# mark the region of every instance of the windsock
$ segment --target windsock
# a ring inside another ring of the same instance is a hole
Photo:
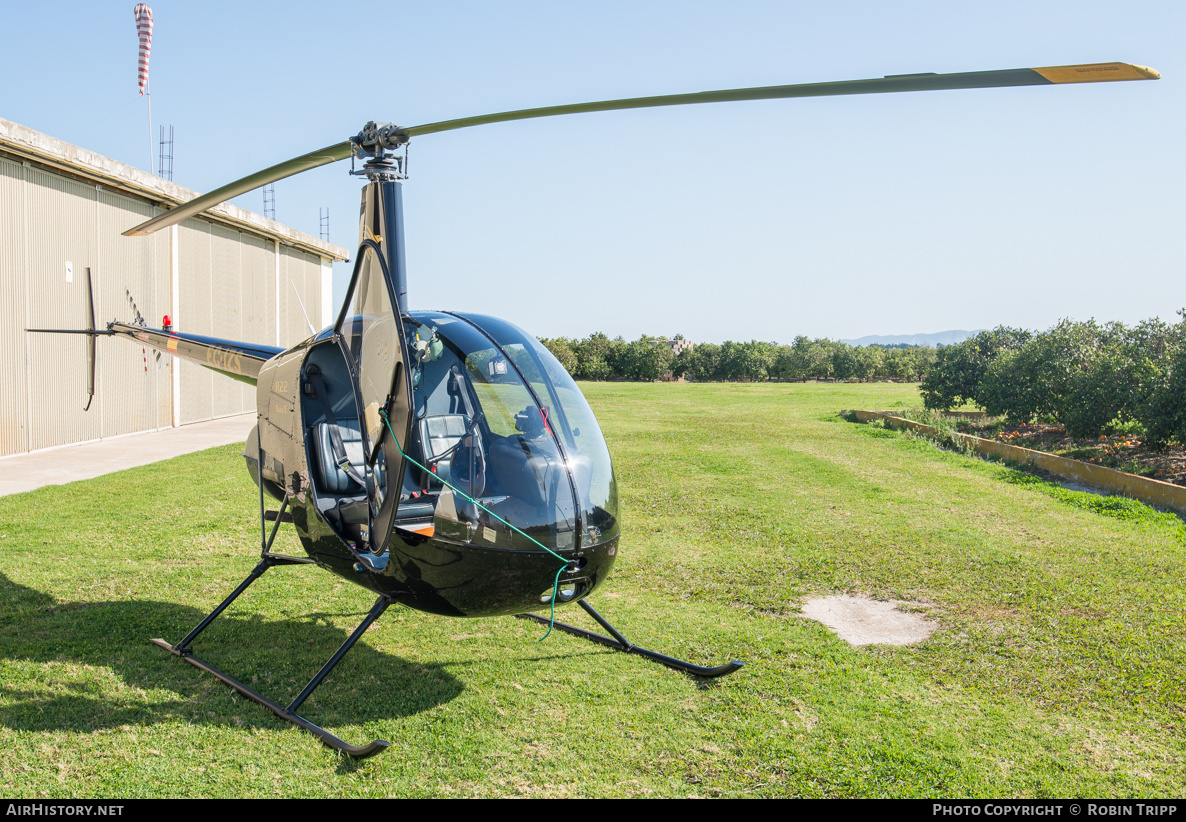
[[[151,10],[147,4],[140,3],[135,6],[134,11],[139,42],[138,69],[139,94],[143,96],[148,83],[149,59],[153,26],[153,18]]]

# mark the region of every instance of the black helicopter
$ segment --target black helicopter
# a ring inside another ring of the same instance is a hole
[[[1157,71],[1123,62],[953,74],[911,74],[864,80],[703,92],[512,111],[407,127],[371,122],[352,138],[276,165],[206,194],[125,232],[129,236],[150,234],[252,189],[347,157],[362,161],[363,188],[357,253],[347,295],[333,326],[288,349],[149,328],[140,321],[75,332],[90,335],[92,369],[95,336],[121,336],[257,386],[258,422],[244,449],[248,467],[259,488],[262,558],[243,582],[180,642],[153,641],[354,758],[372,756],[389,745],[381,740],[354,747],[297,714],[301,704],[392,602],[447,617],[519,615],[701,677],[723,676],[741,668],[740,661],[704,668],[630,644],[586,599],[607,578],[619,549],[620,529],[617,487],[606,442],[579,388],[552,355],[531,335],[501,319],[469,313],[409,309],[401,189],[406,157],[395,154],[414,137],[497,122],[606,110],[763,99],[1128,80],[1158,79]],[[296,698],[285,707],[193,656],[192,641],[244,590],[272,566],[314,563],[378,595],[370,613]],[[596,634],[532,612],[577,602],[610,636]],[[307,557],[287,556],[270,550],[281,522],[293,523]],[[278,510],[267,510],[267,497],[279,502]]]

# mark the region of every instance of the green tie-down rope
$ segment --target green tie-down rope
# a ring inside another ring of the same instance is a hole
[[[548,631],[537,641],[541,642],[549,636],[554,625],[555,609],[556,600],[559,594],[559,580],[561,573],[570,565],[567,560],[503,518],[451,483],[411,457],[404,451],[395,433],[385,410],[381,409],[379,413],[391,434],[393,440],[404,459],[410,462],[426,472],[431,473],[441,482],[473,504],[547,552],[562,562],[554,580],[553,593],[551,600],[551,610]]]

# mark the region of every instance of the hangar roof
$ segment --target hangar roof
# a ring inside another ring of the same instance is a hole
[[[41,165],[151,202],[165,208],[170,208],[199,196],[196,192],[139,169],[35,131],[19,124],[0,118],[0,155]],[[350,257],[347,250],[226,202],[204,213],[203,217],[268,237],[329,259],[340,261]]]

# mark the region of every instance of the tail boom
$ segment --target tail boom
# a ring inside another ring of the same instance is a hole
[[[282,352],[284,348],[149,328],[145,326],[117,321],[109,324],[108,329],[110,333],[199,365],[234,379],[254,386],[263,365],[274,356]]]

